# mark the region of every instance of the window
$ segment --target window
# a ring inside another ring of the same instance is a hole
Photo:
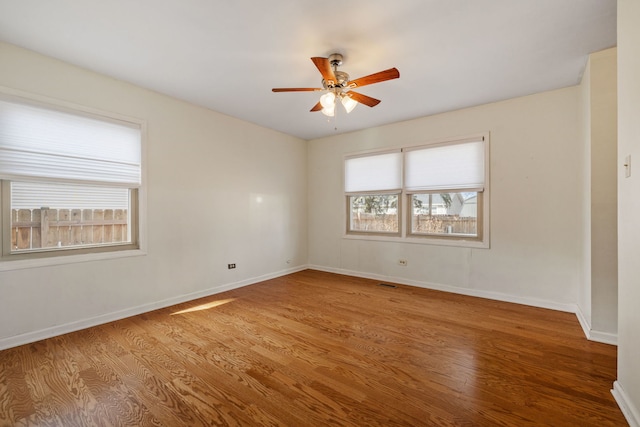
[[[0,213],[2,220],[2,255],[4,260],[139,248],[139,210],[138,193],[142,183],[141,162],[141,123],[107,115],[93,113],[8,95],[0,95]]]
[[[397,194],[364,194],[362,195],[353,195],[349,196],[350,232],[357,232],[391,234],[399,234],[399,227],[398,216],[399,206]]]
[[[430,193],[410,194],[410,201],[412,209],[410,220],[411,227],[409,234],[418,236],[441,235],[445,237],[455,237],[476,238],[481,237],[481,231],[478,213],[478,201],[482,199],[482,192],[446,192],[444,193]]]
[[[472,139],[405,149],[405,189],[412,211],[407,232],[411,236],[435,236],[443,238],[460,238],[476,240],[482,240],[482,211],[477,209],[478,203],[482,203],[485,180],[485,143],[483,139]]]
[[[391,235],[400,235],[400,206],[402,155],[401,151],[395,151],[363,156],[348,157],[345,162],[345,191],[347,195],[348,222],[348,232],[357,233]]]
[[[480,135],[469,138],[441,141],[417,147],[410,147],[389,153],[368,153],[356,156],[348,156],[345,160],[345,192],[347,199],[347,235],[390,236],[425,242],[464,245],[471,242],[470,246],[488,247],[488,207],[486,203],[488,191],[488,171],[486,167],[488,155],[488,135]],[[400,212],[407,212],[405,222]]]

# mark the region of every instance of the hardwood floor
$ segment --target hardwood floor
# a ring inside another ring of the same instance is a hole
[[[0,352],[0,426],[204,426],[208,425],[361,426],[588,426],[627,425],[610,392],[616,373],[616,347],[587,341],[574,315],[570,314],[398,285],[395,289],[381,286],[375,281],[307,270],[299,273],[108,324]]]

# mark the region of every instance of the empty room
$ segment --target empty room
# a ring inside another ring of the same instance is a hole
[[[434,0],[364,1],[159,1],[0,0],[0,426],[640,426],[640,203],[640,174],[634,166],[640,157],[640,3],[636,0]]]

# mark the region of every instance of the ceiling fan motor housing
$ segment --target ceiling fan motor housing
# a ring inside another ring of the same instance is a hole
[[[323,89],[343,88],[347,86],[347,83],[351,80],[348,73],[340,71],[336,71],[338,66],[342,65],[343,61],[343,55],[335,53],[326,58],[334,69],[334,73],[336,80],[336,82],[330,85],[323,79],[322,82]]]
[[[345,72],[339,71],[334,71],[334,75],[335,75],[337,81],[333,84],[332,85],[328,85],[324,79],[322,81],[322,85],[324,89],[336,88],[343,88],[347,86],[347,84],[350,80],[349,74]]]

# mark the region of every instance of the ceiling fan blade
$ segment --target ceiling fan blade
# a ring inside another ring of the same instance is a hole
[[[310,91],[319,91],[324,89],[318,88],[273,88],[272,91],[275,92],[291,92]]]
[[[349,81],[348,84],[349,87],[360,87],[393,79],[399,78],[400,75],[398,70],[395,67],[390,69],[386,70],[366,76],[353,80]]]
[[[321,111],[323,107],[322,106],[320,102],[319,102],[309,111],[312,112]]]
[[[377,99],[352,91],[348,91],[348,96],[351,96],[351,98],[358,102],[368,106],[373,107],[380,103],[381,101]]]
[[[328,58],[318,57],[312,57],[311,59],[318,69],[322,75],[322,76],[326,83],[330,86],[336,83],[336,78],[334,72],[331,67],[331,64]]]

